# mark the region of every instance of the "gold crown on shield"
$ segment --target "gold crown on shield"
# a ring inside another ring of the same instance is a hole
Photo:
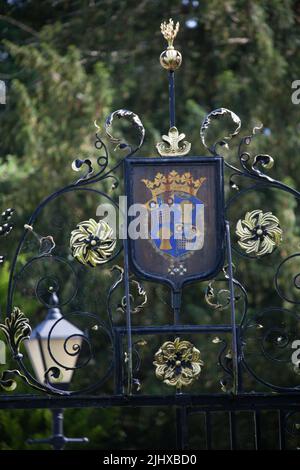
[[[142,181],[151,192],[153,197],[157,196],[159,194],[169,191],[178,191],[188,193],[195,196],[197,193],[200,187],[206,179],[205,177],[201,177],[198,179],[194,179],[190,172],[186,172],[181,175],[176,171],[174,170],[169,173],[170,174],[164,175],[161,173],[157,173],[154,180],[143,179]]]

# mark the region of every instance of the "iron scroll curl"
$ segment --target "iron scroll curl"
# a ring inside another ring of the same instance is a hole
[[[50,251],[38,255],[26,260],[21,269],[17,268],[18,261],[24,244],[30,233],[34,231],[34,225],[44,209],[53,201],[69,193],[81,191],[85,194],[94,194],[106,198],[119,211],[119,207],[114,197],[103,191],[91,186],[96,183],[113,180],[112,190],[116,189],[118,181],[114,173],[121,164],[126,156],[134,154],[142,145],[145,134],[145,130],[138,116],[130,111],[126,110],[117,110],[108,117],[104,126],[106,135],[113,144],[118,143],[118,148],[127,151],[123,157],[109,168],[109,155],[107,146],[97,131],[95,146],[98,151],[104,150],[104,154],[96,159],[97,169],[93,167],[92,158],[77,159],[73,162],[72,167],[74,171],[79,172],[84,167],[88,168],[84,174],[73,183],[67,185],[51,194],[39,204],[30,217],[18,244],[11,267],[8,293],[7,312],[7,321],[11,318],[13,322],[10,328],[14,328],[15,320],[13,306],[14,297],[18,284],[18,280],[22,274],[33,263],[39,263],[45,261],[58,261],[70,267],[72,275],[77,276],[69,260],[56,255],[54,240]],[[69,395],[83,393],[100,388],[113,373],[114,363],[112,358],[101,378],[94,383],[78,391],[62,390],[50,382],[51,377],[60,379],[61,371],[66,368],[64,364],[60,363],[53,353],[52,348],[52,334],[61,320],[58,320],[49,333],[48,340],[48,349],[53,361],[56,365],[45,372],[45,383],[40,383],[26,367],[23,356],[20,352],[21,345],[26,338],[24,333],[17,343],[14,343],[14,329],[6,336],[19,367],[20,371],[10,371],[10,375],[18,375],[27,385],[53,395]],[[133,147],[126,143],[122,143],[120,139],[113,137],[112,132],[114,119],[126,119],[137,129],[139,136],[138,144]],[[85,320],[92,321],[94,328],[98,323],[98,330],[103,332],[107,337],[112,349],[113,325],[109,320],[108,325],[96,315],[89,312],[79,312],[75,314]],[[52,289],[59,290],[60,281],[49,271],[46,278],[40,278],[36,284],[35,294],[38,301],[47,306],[47,302],[43,297],[42,291],[50,282]],[[84,334],[81,339],[89,354],[82,364],[78,363],[74,370],[85,367],[89,364],[92,357],[92,346]],[[72,294],[64,300],[60,299],[60,305],[66,306],[76,297],[78,289],[78,283],[76,279]],[[82,349],[76,345],[74,350],[69,350],[70,337],[64,343],[65,353],[78,357]],[[121,252],[123,247],[120,243],[105,262],[111,263]],[[5,378],[3,383],[15,383],[4,374]],[[4,333],[8,331],[4,324],[0,327]],[[26,319],[28,327],[25,331],[30,331],[29,319]],[[66,315],[76,315],[70,312]]]

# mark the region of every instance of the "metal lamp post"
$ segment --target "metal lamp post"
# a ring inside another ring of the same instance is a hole
[[[55,384],[55,388],[66,390],[71,382],[75,366],[78,358],[78,354],[68,354],[66,341],[69,347],[75,351],[81,346],[84,333],[71,323],[64,319],[59,307],[59,300],[56,293],[52,292],[50,299],[48,312],[46,317],[32,332],[30,338],[24,343],[32,366],[36,377],[39,382],[44,383],[46,375],[50,384]],[[52,409],[53,421],[53,436],[43,439],[30,439],[26,442],[30,444],[41,444],[46,443],[52,445],[55,450],[62,450],[67,443],[76,443],[89,442],[88,438],[68,438],[64,436],[63,427],[64,416],[63,409]],[[64,365],[65,370],[62,373],[59,383],[53,374],[46,374],[50,369],[58,366],[57,362]],[[51,351],[49,345],[49,338],[51,334]]]

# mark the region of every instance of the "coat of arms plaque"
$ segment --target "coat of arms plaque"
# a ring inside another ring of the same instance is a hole
[[[129,254],[132,267],[137,274],[147,279],[165,282],[172,286],[175,290],[180,288],[186,282],[211,278],[222,268],[224,260],[224,231],[223,182],[223,161],[221,157],[147,158],[134,157],[126,159],[126,178],[128,201],[129,205],[137,204],[145,208],[140,222],[144,224],[144,228],[140,232],[140,237],[133,238],[129,236]],[[128,218],[128,228],[132,220],[132,213]]]

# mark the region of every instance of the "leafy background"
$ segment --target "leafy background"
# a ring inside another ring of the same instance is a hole
[[[0,108],[0,158],[1,208],[16,207],[16,227],[11,237],[3,240],[3,250],[11,256],[22,227],[34,209],[44,197],[74,179],[71,163],[75,157],[94,155],[94,119],[101,124],[112,109],[127,108],[139,115],[147,131],[143,155],[154,155],[155,144],[168,128],[168,93],[166,72],[161,69],[158,58],[164,46],[159,29],[161,21],[170,17],[180,21],[181,28],[177,43],[183,55],[183,64],[177,75],[177,126],[192,141],[193,154],[204,154],[199,137],[200,123],[207,112],[221,106],[231,109],[241,117],[244,124],[243,135],[247,135],[255,124],[262,122],[266,125],[263,135],[253,144],[253,153],[271,153],[276,163],[270,174],[295,188],[300,188],[299,131],[299,107],[291,103],[292,81],[299,78],[299,42],[300,2],[288,0],[223,0],[197,1],[179,0],[165,1],[93,0],[2,0],[0,7],[1,42],[0,47],[0,77],[7,85],[7,105]],[[91,442],[83,448],[165,448],[174,446],[174,409],[121,409],[101,409],[68,410],[65,414],[65,431],[68,436],[88,436]],[[267,261],[256,263],[236,257],[239,277],[249,288],[250,316],[265,306],[286,306],[280,298],[274,297],[273,280],[274,268],[283,258],[299,249],[297,202],[291,197],[271,192],[263,195],[250,195],[233,209],[232,221],[236,222],[246,211],[261,207],[271,210],[279,217],[285,234],[283,246]],[[25,439],[43,437],[51,433],[51,414],[48,410],[24,411],[0,410],[0,449],[30,449]],[[61,201],[51,207],[39,223],[38,232],[45,236],[53,231],[53,220],[59,219],[64,227],[73,226],[92,212],[95,203],[88,198],[77,204],[75,199]],[[184,294],[184,321],[207,324],[225,323],[229,321],[229,311],[211,312],[203,302],[206,284],[191,286]],[[200,382],[192,392],[219,392],[221,373],[217,366],[217,350],[210,337],[193,338],[205,357],[205,365]],[[150,303],[142,316],[132,321],[137,324],[164,324],[172,321],[168,290],[146,283]],[[106,314],[99,301],[112,282],[110,271],[106,268],[83,285],[81,298],[104,319]],[[142,351],[141,378],[145,393],[173,393],[155,380],[153,373],[153,353],[165,338],[157,338]],[[22,286],[14,301],[22,307],[34,325],[46,314]],[[263,360],[256,356],[257,371],[276,381],[279,373],[283,384],[298,384],[299,379],[288,367],[280,370],[267,367]],[[228,448],[227,435],[222,430],[228,426],[228,416],[221,413],[215,416],[214,447]],[[240,413],[239,447],[252,448],[249,430],[253,426],[249,413]],[[271,429],[276,417],[270,412],[265,414],[263,438],[265,448],[276,446],[276,439]],[[202,447],[203,425],[200,417],[193,417],[190,433],[193,447]],[[9,268],[9,258],[0,273],[0,301],[4,312]],[[261,389],[249,379],[244,383],[248,391]],[[294,273],[295,265],[282,281],[284,287],[289,288],[289,274]],[[68,233],[66,229],[60,240],[61,247],[67,245]],[[226,157],[235,160],[235,143]],[[17,392],[29,393],[28,389],[19,383]],[[116,322],[121,325],[125,319],[116,315]],[[118,158],[112,148],[112,162]]]

